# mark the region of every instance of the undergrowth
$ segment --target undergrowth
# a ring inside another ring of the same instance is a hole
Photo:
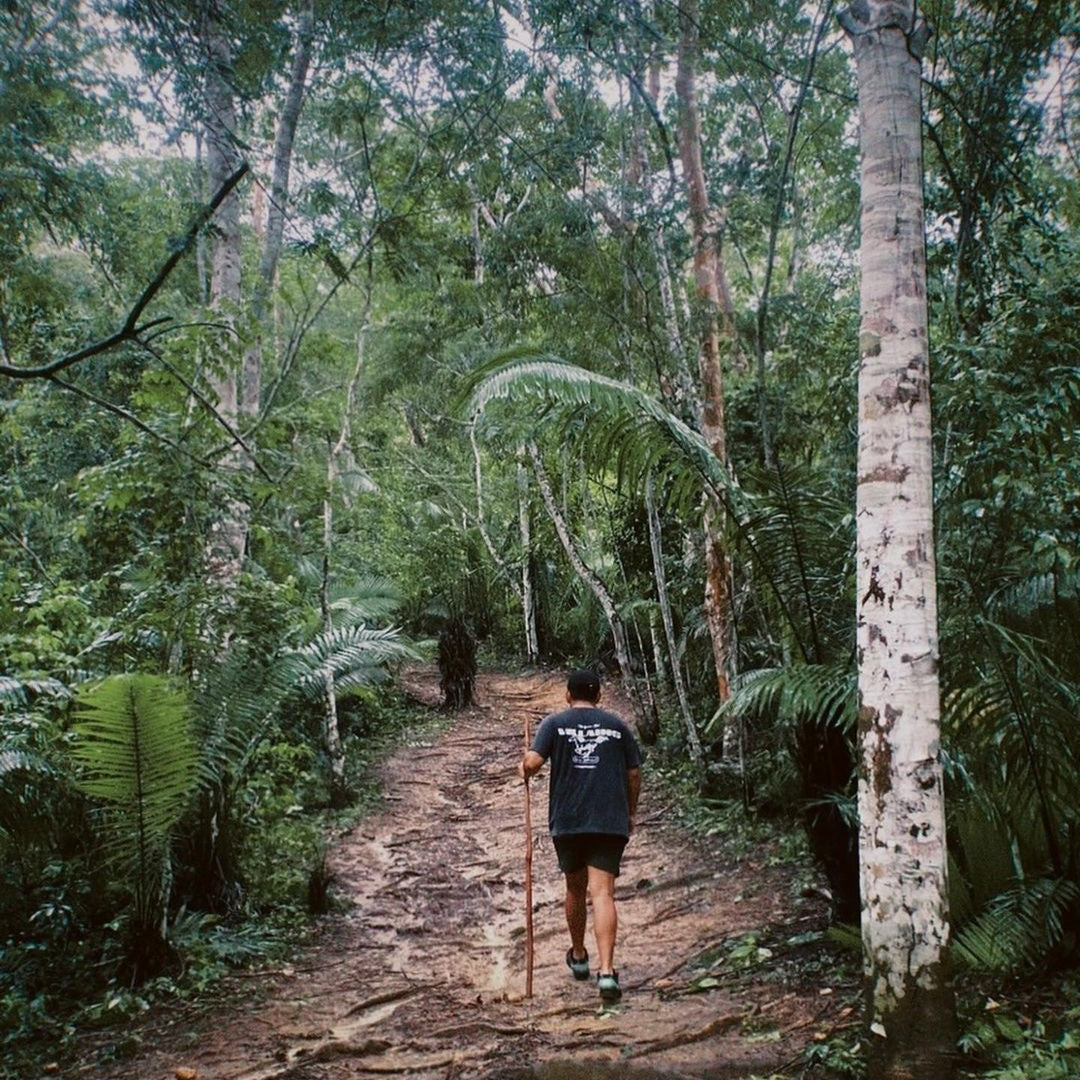
[[[1017,967],[984,965],[970,947],[955,950],[957,1006],[961,1033],[957,1047],[958,1077],[991,1080],[1063,1080],[1080,1077],[1080,983],[1075,972],[1017,975]],[[648,766],[650,785],[659,789],[668,814],[702,841],[720,841],[725,861],[757,860],[790,867],[793,877],[792,897],[821,887],[792,798],[786,812],[763,814],[745,806],[735,785],[724,795],[712,794],[682,752],[662,745],[653,750]],[[725,944],[721,965],[774,968],[783,979],[798,978],[799,972],[826,978],[831,971],[839,981],[856,979],[861,940],[858,926],[835,926],[815,945],[794,950],[774,934],[754,932]],[[812,1043],[786,1076],[862,1079],[868,1074],[863,1033],[857,1028],[839,1031]],[[716,966],[704,957],[692,986],[696,993],[720,984]]]
[[[341,906],[326,868],[326,852],[334,836],[381,807],[383,799],[377,766],[398,747],[435,736],[447,718],[411,703],[392,689],[368,692],[343,704],[349,783],[354,799],[346,809],[330,810],[324,770],[310,743],[295,737],[261,745],[238,808],[245,844],[239,859],[244,894],[236,912],[226,917],[181,907],[170,912],[169,943],[176,959],[165,972],[136,987],[119,977],[126,927],[120,918],[98,927],[75,913],[88,905],[59,896],[43,902],[25,933],[0,941],[0,1079],[12,1080],[53,1068],[78,1051],[103,1059],[133,1056],[142,1046],[139,1021],[166,1005],[190,1015],[213,1007],[227,991],[226,975],[242,969],[287,964],[288,958],[305,940],[317,915]]]

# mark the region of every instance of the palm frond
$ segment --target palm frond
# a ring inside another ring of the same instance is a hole
[[[393,615],[401,605],[403,595],[401,589],[390,579],[380,575],[371,574],[333,585],[330,593],[332,616],[335,626],[340,627],[354,626],[387,618]]]
[[[1019,973],[1037,966],[1063,939],[1063,914],[1080,899],[1080,890],[1075,883],[1054,879],[1041,879],[1001,895],[969,925],[958,932],[953,943],[954,954],[961,963],[980,971]]]
[[[536,431],[538,404],[542,425],[551,429],[554,440],[574,446],[590,465],[640,489],[650,471],[663,480],[667,503],[688,516],[700,514],[703,491],[725,508],[727,525],[740,541],[761,580],[769,587],[783,618],[788,622],[805,659],[823,661],[838,651],[825,645],[816,622],[823,607],[837,608],[850,588],[843,581],[851,558],[853,529],[847,508],[823,477],[811,487],[801,475],[761,474],[760,493],[742,486],[699,434],[655,397],[633,386],[565,362],[546,353],[519,349],[499,355],[479,369],[469,382],[467,406],[473,418],[486,418],[493,402],[529,403],[529,432]],[[846,617],[832,620],[829,637],[836,639],[849,632]],[[820,549],[830,554],[817,566],[806,556],[822,537]],[[808,522],[818,522],[811,544],[801,541]]]
[[[856,673],[850,665],[807,665],[780,668],[760,669],[743,673],[734,680],[731,697],[714,714],[706,724],[705,733],[714,736],[720,731],[724,719],[731,717],[759,718],[781,723],[798,721],[816,724],[848,726],[854,723],[856,706]]]
[[[12,773],[23,772],[54,775],[56,770],[53,765],[39,754],[19,748],[0,746],[0,790],[5,780]]]
[[[58,698],[65,697],[69,692],[68,687],[62,682],[53,678],[31,679],[18,679],[5,675],[0,675],[0,705],[9,704],[23,706],[27,705],[31,697],[44,696]]]
[[[419,654],[403,640],[398,629],[371,629],[364,626],[351,626],[324,632],[301,648],[292,651],[287,660],[292,685],[304,696],[314,699],[325,691],[325,680],[327,672],[347,686],[371,685],[378,680],[386,665],[411,659],[420,659]]]
[[[580,448],[593,451],[592,459],[616,470],[619,474],[639,482],[650,468],[666,476],[670,500],[681,495],[693,505],[704,486],[737,511],[735,517],[741,517],[742,494],[727,469],[719,462],[702,436],[651,395],[631,385],[585,369],[545,353],[522,349],[502,353],[480,368],[469,382],[468,412],[478,418],[496,401],[539,403],[546,408],[544,419],[560,436],[571,437]],[[530,425],[536,425],[535,409],[530,414]]]

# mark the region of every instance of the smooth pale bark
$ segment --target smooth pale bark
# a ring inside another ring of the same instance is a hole
[[[653,478],[651,474],[646,479],[645,498],[655,582],[665,636],[669,652],[672,677],[687,737],[691,758],[699,766],[703,760],[703,750],[690,705],[680,663],[672,613],[664,568],[659,517],[655,503]]]
[[[328,448],[326,492],[323,505],[323,557],[320,596],[323,631],[329,633],[333,628],[330,589],[331,573],[333,561],[334,513],[333,495],[340,472],[338,463],[348,447],[351,436],[351,419],[356,407],[357,391],[364,364],[366,335],[369,328],[372,298],[370,282],[366,291],[361,328],[358,335],[356,362],[346,390],[338,439]],[[324,689],[323,740],[330,766],[330,801],[332,806],[343,807],[351,800],[346,773],[346,754],[341,738],[334,676],[332,668],[328,663],[323,672]]]
[[[617,661],[623,674],[629,676],[631,668],[625,630],[610,592],[600,578],[584,561],[575,544],[564,514],[558,505],[536,444],[530,443],[527,448],[534,464],[534,472],[542,498],[572,566],[578,576],[594,595],[605,615],[612,634]]]
[[[857,628],[860,760],[859,793],[862,918],[872,1077],[932,1080],[953,1075],[955,1009],[945,956],[949,935],[946,840],[939,735],[938,646],[932,504],[931,437],[921,149],[920,60],[926,29],[916,22],[913,2],[861,2],[840,15],[853,43],[859,86],[861,154],[861,294],[857,508]]]
[[[235,431],[239,405],[238,372],[232,352],[241,297],[242,259],[239,198],[234,190],[222,203],[216,214],[211,254],[210,303],[218,323],[230,329],[222,347],[225,355],[209,366],[209,381],[218,414]],[[229,77],[233,64],[228,36],[210,11],[203,25],[203,41],[207,56],[204,91],[207,174],[211,190],[218,190],[240,163],[235,141],[236,107]],[[208,578],[228,597],[232,592],[242,568],[246,544],[247,507],[236,498],[222,497],[222,515],[212,524],[205,561]],[[234,450],[225,463],[232,468],[242,467],[239,455]]]
[[[312,52],[314,17],[312,0],[306,0],[299,17],[289,81],[276,129],[272,160],[271,184],[258,272],[252,306],[255,339],[244,357],[242,387],[239,405],[242,415],[250,419],[257,419],[261,405],[263,352],[262,345],[263,321],[276,276],[282,246],[289,194],[289,181],[295,136],[305,95],[307,78]]]
[[[694,273],[700,307],[699,326],[699,363],[701,386],[701,430],[717,460],[727,466],[725,408],[721,348],[722,336],[729,354],[735,347],[733,312],[719,241],[723,218],[710,204],[703,166],[700,113],[697,100],[696,63],[700,14],[697,0],[684,0],[679,9],[680,37],[677,62],[676,91],[679,104],[678,143],[688,200],[694,255]],[[719,701],[724,702],[730,697],[730,680],[734,671],[734,620],[730,560],[721,536],[719,507],[710,498],[705,509],[705,554],[706,566],[705,611],[711,638]],[[737,729],[727,724],[724,735],[724,757],[733,756],[737,749]]]
[[[527,656],[530,662],[535,664],[539,659],[539,649],[536,605],[532,571],[532,534],[527,471],[523,462],[519,460],[517,467],[518,504],[519,508],[519,530],[522,549],[521,580],[521,596]]]
[[[519,463],[517,477],[519,501],[518,519],[523,551],[520,584],[516,578],[512,567],[497,549],[487,527],[483,490],[483,472],[480,452],[476,437],[476,431],[474,423],[469,430],[470,441],[474,462],[474,483],[476,495],[476,508],[475,521],[482,540],[490,556],[522,608],[526,652],[530,662],[535,662],[539,656],[535,604],[530,567],[531,555],[531,533],[527,499],[527,481],[523,482],[523,466]],[[472,517],[467,508],[461,506],[467,520]]]

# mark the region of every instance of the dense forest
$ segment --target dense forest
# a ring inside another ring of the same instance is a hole
[[[441,662],[448,702],[467,702],[475,666],[597,665],[635,700],[640,731],[698,812],[802,833],[828,884],[837,926],[863,923],[867,981],[890,980],[881,922],[911,957],[933,940],[932,958],[903,985],[926,1002],[883,1042],[904,1043],[940,1010],[960,1023],[931,1033],[1005,1076],[1067,1076],[1077,1065],[1080,1016],[1065,1009],[1054,1024],[981,1010],[990,986],[1074,993],[1080,919],[1080,343],[1080,146],[1076,6],[1067,0],[871,3],[441,0],[20,0],[0,6],[0,1042],[5,1077],[86,1028],[139,1012],[163,994],[201,994],[219,969],[266,957],[324,905],[327,830],[365,801],[372,755],[410,721],[392,683],[402,663]],[[909,225],[898,304],[868,315],[868,287]],[[890,586],[869,534],[896,536],[923,499],[926,515]],[[890,1020],[869,990],[871,1075],[947,1075],[873,1053]],[[865,381],[890,332],[923,345],[875,389]],[[874,155],[882,106],[911,103],[915,134]],[[905,668],[870,670],[895,605]],[[904,810],[901,750],[919,727],[911,782],[934,806]],[[897,413],[909,427],[874,465],[878,413]],[[936,846],[917,857],[879,838],[896,827]],[[929,676],[920,707],[896,704],[908,671]],[[874,847],[897,852],[896,869],[874,862]],[[864,492],[887,486],[886,517]],[[901,608],[930,614],[917,634]],[[891,882],[871,903],[867,875]]]

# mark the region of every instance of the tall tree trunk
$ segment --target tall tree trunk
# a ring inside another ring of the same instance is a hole
[[[218,413],[234,430],[239,413],[238,375],[232,352],[241,297],[241,275],[242,261],[239,198],[232,191],[217,210],[211,255],[210,302],[217,320],[233,332],[223,335],[225,358],[211,366],[209,380]],[[202,28],[207,60],[204,91],[207,170],[210,189],[216,192],[240,164],[235,140],[236,108],[230,78],[232,62],[229,38],[212,8],[208,8]],[[246,544],[247,506],[234,496],[222,496],[222,516],[212,525],[206,557],[208,579],[229,598],[241,571]],[[227,464],[236,468],[240,455],[230,454]]]
[[[252,308],[254,339],[244,358],[240,412],[246,419],[255,420],[259,417],[261,395],[263,351],[263,323],[276,276],[282,246],[289,194],[289,180],[295,135],[304,99],[314,33],[313,0],[305,0],[298,21],[289,83],[276,128],[272,164],[272,174],[266,223]]]
[[[921,149],[920,59],[928,30],[916,18],[914,0],[861,0],[840,16],[853,44],[858,76],[861,153],[861,295],[857,509],[857,633],[860,758],[859,794],[862,918],[872,1077],[936,1080],[954,1073],[955,1006],[946,955],[949,932],[946,838],[939,733],[938,649],[932,504],[931,435]]]
[[[497,549],[487,527],[483,488],[483,472],[480,452],[476,437],[475,423],[468,428],[474,463],[474,483],[476,494],[476,523],[482,540],[493,561],[522,608],[526,651],[530,662],[536,662],[539,654],[536,626],[536,615],[531,573],[531,536],[527,497],[527,484],[523,480],[523,467],[519,462],[517,479],[519,499],[519,528],[523,548],[520,584],[515,577],[513,569]],[[473,517],[463,504],[462,509],[467,518]]]
[[[528,474],[524,463],[519,460],[517,467],[517,479],[519,514],[519,530],[522,548],[521,583],[521,596],[527,657],[530,663],[536,663],[539,659],[539,644],[537,628],[537,617],[532,564],[532,535],[528,485]]]
[[[721,349],[721,333],[731,353],[735,347],[735,328],[725,269],[720,248],[721,215],[710,205],[703,164],[696,72],[700,16],[698,0],[684,0],[679,9],[680,37],[675,88],[679,105],[678,144],[687,191],[694,255],[694,270],[699,303],[699,364],[702,389],[701,430],[718,461],[727,466],[725,410]],[[705,610],[711,637],[719,700],[724,703],[730,696],[730,680],[734,670],[734,619],[730,561],[720,530],[720,508],[710,499],[705,510],[705,551],[706,567]],[[725,730],[725,757],[737,753],[737,729]]]
[[[764,465],[771,470],[775,465],[774,450],[766,402],[766,376],[767,334],[771,288],[777,260],[777,248],[782,220],[789,201],[789,188],[795,167],[796,138],[807,94],[811,85],[819,52],[827,29],[832,20],[833,0],[827,0],[820,14],[820,21],[814,35],[797,95],[787,116],[788,126],[781,163],[780,178],[771,212],[766,263],[756,319],[755,350],[756,356],[755,375],[759,422]]]
[[[323,507],[323,564],[320,594],[323,631],[329,633],[333,628],[330,589],[333,561],[333,542],[334,492],[340,472],[339,461],[347,449],[351,435],[351,419],[356,406],[357,389],[364,365],[366,336],[370,320],[372,297],[370,278],[367,284],[360,331],[358,335],[356,364],[346,389],[340,430],[336,441],[328,447],[326,492]],[[323,744],[330,766],[330,804],[337,809],[353,801],[346,774],[346,753],[341,736],[334,675],[328,664],[324,671]]]
[[[655,583],[670,660],[672,677],[686,733],[692,761],[700,766],[703,760],[703,750],[690,705],[678,655],[678,649],[664,567],[659,516],[656,507],[652,474],[646,478],[645,499]]]
[[[618,665],[623,675],[630,676],[631,667],[625,629],[609,590],[596,573],[588,567],[577,548],[572,537],[564,514],[558,505],[538,449],[534,443],[528,443],[528,450],[533,461],[534,471],[542,498],[573,568],[581,580],[592,592],[604,613],[611,631]]]

